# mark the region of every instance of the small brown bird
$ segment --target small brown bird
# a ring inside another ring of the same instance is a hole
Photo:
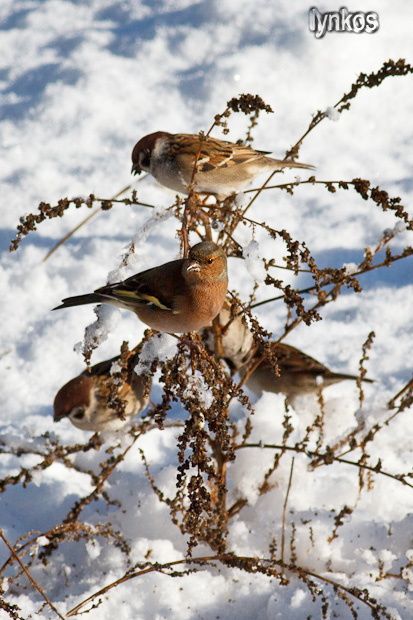
[[[133,371],[133,361],[130,365],[126,381],[121,386],[117,396],[125,402],[125,408],[124,412],[125,420],[121,420],[115,409],[110,407],[108,403],[111,393],[108,383],[111,377],[110,371],[113,364],[121,358],[118,356],[95,365],[67,383],[58,392],[54,401],[54,421],[57,422],[67,417],[77,427],[83,430],[94,431],[110,431],[119,430],[133,418],[145,409],[149,401],[149,396],[144,396],[144,380]]]
[[[222,330],[222,357],[227,360],[231,360],[233,367],[238,368],[245,363],[253,346],[253,338],[252,333],[248,326],[242,322],[241,315],[237,315],[231,320],[230,304],[226,302],[223,308],[219,314],[220,325]],[[212,328],[205,328],[200,334],[209,350],[214,351],[214,338]]]
[[[276,376],[272,367],[268,360],[263,357],[264,351],[260,348],[251,355],[247,364],[238,367],[242,378],[257,362],[258,365],[248,378],[246,384],[256,395],[261,396],[264,391],[284,394],[290,399],[298,395],[312,393],[338,382],[345,380],[358,380],[356,376],[332,372],[325,366],[313,358],[296,348],[284,343],[273,343],[272,350],[275,354],[280,375]],[[373,382],[366,378],[362,381]]]
[[[183,333],[197,330],[209,324],[221,310],[227,291],[228,281],[226,256],[222,248],[211,242],[201,242],[191,248],[188,258],[172,261],[137,274],[122,282],[102,287],[89,294],[66,298],[57,309],[92,303],[105,303],[133,311],[143,323],[155,330],[173,333]]]
[[[194,191],[198,193],[212,194],[221,200],[235,192],[236,193],[248,186],[255,177],[263,173],[269,173],[285,167],[314,169],[314,166],[292,161],[274,159],[266,156],[268,152],[256,151],[251,147],[208,137],[201,141],[198,135],[186,134],[175,134],[159,131],[148,135],[137,142],[132,153],[132,173],[139,174],[144,170],[152,175],[160,184],[180,193],[188,194],[193,174],[196,159],[199,153],[194,181]]]

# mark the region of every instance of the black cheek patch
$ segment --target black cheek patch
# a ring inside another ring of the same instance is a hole
[[[139,165],[143,168],[149,168],[151,160],[151,156],[149,152],[144,152],[142,157],[140,157]]]
[[[201,165],[199,169],[201,172],[205,172],[210,171],[215,169],[215,166],[209,163],[205,163]]]

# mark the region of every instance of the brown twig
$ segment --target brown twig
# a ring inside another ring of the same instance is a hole
[[[2,529],[0,527],[0,536],[3,541],[6,545],[11,553],[15,558],[28,578],[31,583],[38,591],[50,607],[57,615],[61,620],[66,620],[59,612],[53,604],[49,599],[43,590],[40,586],[32,576],[19,557],[12,546],[6,538],[4,534]]]
[[[291,572],[304,579],[309,576],[330,585],[336,590],[344,592],[367,606],[378,616],[378,610],[384,611],[374,599],[370,599],[366,592],[353,587],[348,587],[318,573],[292,564],[287,565],[279,560],[263,558],[236,556],[232,554],[218,554],[218,555],[188,558],[162,564],[146,562],[139,571],[130,571],[120,578],[90,596],[68,612],[67,617],[71,617],[77,614],[83,607],[97,598],[102,596],[115,587],[131,579],[153,572],[158,572],[169,575],[164,571],[168,571],[174,566],[185,564],[191,565],[198,564],[202,567],[215,562],[220,562],[230,568],[236,568],[254,573],[270,574],[277,577],[272,567],[276,566]],[[175,570],[170,576],[177,576]],[[282,581],[282,576],[278,574]],[[386,615],[387,619],[391,617]]]
[[[289,570],[303,580],[313,593],[314,584],[306,577],[314,577],[333,586],[343,599],[346,593],[367,604],[377,614],[384,609],[372,601],[367,592],[342,586],[329,579],[295,565],[297,555],[293,551],[288,566],[284,561],[286,517],[294,464],[293,457],[283,509],[281,547],[281,560],[239,557],[222,552],[227,549],[228,520],[243,509],[248,501],[241,497],[230,507],[226,508],[227,463],[234,459],[237,449],[254,447],[275,450],[273,467],[267,472],[260,493],[272,488],[267,480],[278,465],[280,457],[289,451],[304,454],[313,460],[312,467],[338,462],[355,466],[359,470],[384,475],[413,488],[408,481],[410,474],[393,475],[382,470],[381,461],[375,466],[368,465],[365,447],[383,425],[375,425],[360,438],[359,434],[364,428],[354,429],[334,446],[321,451],[323,440],[321,432],[314,452],[306,449],[317,424],[317,419],[297,445],[286,445],[292,427],[287,408],[283,424],[285,430],[282,445],[248,443],[252,427],[246,423],[241,445],[236,445],[238,430],[230,417],[229,406],[235,397],[252,414],[252,406],[241,388],[243,381],[237,384],[224,371],[221,363],[222,347],[219,343],[221,327],[217,320],[213,326],[217,344],[214,358],[197,341],[180,337],[179,353],[169,362],[153,361],[151,372],[161,367],[163,388],[162,403],[154,405],[151,419],[161,429],[171,403],[180,401],[189,414],[189,420],[194,421],[198,412],[206,426],[186,422],[178,441],[177,493],[173,499],[167,498],[151,479],[152,490],[170,507],[172,520],[190,540],[188,555],[199,542],[207,543],[216,555],[192,559],[188,558],[165,564],[151,563],[137,564],[120,579],[100,590],[68,613],[74,616],[85,605],[127,580],[154,571],[175,575],[171,568],[180,564],[206,564],[218,561],[227,566],[283,579],[285,572]],[[385,233],[373,250],[367,250],[356,274],[333,268],[319,269],[304,243],[296,241],[285,231],[272,230],[265,222],[258,222],[244,215],[264,189],[276,187],[292,194],[295,187],[304,184],[323,184],[331,192],[351,186],[366,200],[371,199],[384,211],[391,209],[410,226],[406,213],[397,198],[391,198],[378,187],[372,188],[369,181],[358,179],[348,182],[316,181],[314,176],[305,181],[269,186],[272,176],[258,189],[246,209],[239,207],[233,197],[211,204],[201,203],[191,190],[182,213],[182,201],[174,203],[174,213],[182,226],[181,235],[185,256],[188,249],[188,233],[211,239],[214,227],[229,256],[242,258],[242,248],[232,234],[239,223],[267,232],[274,239],[282,239],[288,252],[285,268],[296,273],[306,271],[313,276],[315,285],[298,292],[269,274],[269,267],[276,267],[273,261],[263,261],[268,277],[265,282],[283,292],[277,299],[285,299],[288,310],[287,325],[278,342],[302,321],[314,320],[317,309],[337,298],[345,285],[358,292],[355,276],[392,263],[413,253],[408,247],[398,256],[393,256],[388,245],[385,260],[373,266],[373,259],[398,231]],[[76,520],[84,506],[100,494],[104,496],[103,485],[135,441],[119,456],[113,456],[114,447],[110,447],[111,458],[100,464],[100,473],[85,472],[92,477],[94,489],[91,494],[77,502],[68,516],[71,525],[80,527]],[[43,205],[40,216],[32,216],[32,222],[21,224],[29,230],[44,217],[60,217],[71,204],[92,206],[96,198],[92,196],[88,199],[60,200],[58,206]],[[257,100],[241,98],[229,102],[223,114],[217,116],[206,137],[214,126],[226,127],[226,117],[239,106],[245,114],[255,110],[248,133],[248,139],[257,117]],[[358,81],[351,92],[340,99],[341,111],[348,108],[348,102],[362,86],[375,86],[388,75],[400,74],[410,67],[390,65],[382,75],[374,74]],[[255,302],[255,287],[246,306],[239,302],[240,312],[248,317],[256,345],[270,337],[251,314],[251,309],[272,301]],[[214,398],[214,404],[207,408],[200,392],[190,390],[188,362],[190,356],[193,374],[198,370]],[[304,138],[326,115],[319,111],[311,121],[310,126],[286,157],[296,157]],[[360,448],[363,454],[357,463],[343,458],[347,445],[352,450]],[[317,303],[307,311],[300,293],[317,293]],[[73,467],[68,455],[58,456],[57,447],[49,459],[61,458],[66,467]],[[69,537],[66,528],[60,539],[56,532],[55,542]],[[196,177],[198,155],[195,160],[191,185]],[[136,204],[136,192],[130,201],[111,201]],[[293,530],[290,547],[294,551],[295,534]],[[389,404],[411,386],[411,381]],[[30,543],[25,543],[12,556],[16,555]],[[99,212],[100,208],[88,216],[87,221]],[[32,469],[26,469],[28,481]],[[298,318],[292,321],[294,309]],[[20,230],[20,236],[28,233]],[[308,270],[301,268],[306,263]]]
[[[82,227],[90,220],[97,215],[102,212],[101,207],[98,207],[93,211],[85,218],[74,228],[63,237],[55,244],[51,250],[50,249],[44,258],[43,258],[42,262],[45,262],[69,239]]]
[[[291,487],[292,479],[294,464],[294,457],[292,457],[288,484],[283,508],[282,528],[281,551],[281,563],[284,564],[284,555],[285,537],[285,533],[286,515],[288,499]]]
[[[102,211],[102,207],[99,207],[92,212],[73,229],[68,233],[47,253],[42,262],[46,262],[51,255],[72,236],[91,219],[95,216]],[[131,185],[128,185],[115,195],[110,201],[113,201],[128,190],[130,189]]]
[[[384,471],[381,467],[371,466],[358,462],[351,461],[334,455],[328,452],[323,455],[318,452],[310,451],[302,447],[296,446],[290,446],[273,444],[253,443],[245,443],[234,447],[235,451],[240,449],[249,448],[272,449],[272,450],[291,451],[298,453],[302,453],[311,458],[317,457],[319,460],[317,466],[325,465],[329,465],[335,462],[347,464],[391,478],[413,489],[413,485],[405,480],[406,476],[395,475]]]
[[[391,409],[395,407],[395,401],[407,391],[413,389],[413,377],[388,403],[388,408]],[[389,421],[399,412],[397,412],[391,416],[388,420]]]

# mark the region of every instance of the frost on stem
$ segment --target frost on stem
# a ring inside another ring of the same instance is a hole
[[[358,267],[356,263],[352,262],[353,263],[347,263],[343,264],[343,268],[345,272],[346,275],[352,275],[357,274],[358,270]]]
[[[187,387],[183,394],[183,398],[196,398],[205,409],[209,409],[214,401],[214,397],[211,389],[206,382],[202,374],[196,369],[195,373],[188,378]]]
[[[94,311],[97,316],[97,320],[92,324],[86,327],[83,342],[75,345],[75,350],[82,353],[87,363],[89,363],[93,351],[103,342],[107,339],[109,335],[116,327],[120,317],[120,311],[112,306],[104,305],[95,307]],[[127,277],[131,267],[137,263],[135,253],[137,247],[143,247],[150,233],[160,222],[164,221],[173,215],[172,211],[167,209],[157,209],[149,219],[144,224],[139,232],[134,235],[128,249],[122,258],[121,264],[107,275],[107,284],[112,284],[121,281]]]
[[[79,353],[82,353],[87,364],[89,364],[92,353],[99,345],[107,339],[109,335],[116,327],[120,318],[120,310],[112,306],[106,305],[98,305],[93,310],[97,317],[96,321],[86,327],[83,341],[76,344],[74,350]]]
[[[139,260],[136,254],[138,249],[143,249],[150,234],[161,222],[165,221],[174,215],[172,210],[165,208],[156,208],[149,219],[143,224],[141,228],[132,238],[130,244],[126,246],[126,250],[122,257],[120,265],[109,273],[107,279],[107,284],[112,284],[124,280],[129,274],[131,269],[137,269],[142,270],[139,266]]]
[[[177,352],[178,340],[169,334],[165,333],[157,333],[152,339],[144,343],[139,356],[139,361],[134,370],[139,375],[143,375],[148,373],[153,362],[156,361],[166,362],[174,357]]]
[[[260,283],[264,283],[267,275],[265,267],[262,259],[259,254],[259,245],[257,241],[251,240],[245,248],[244,246],[242,255],[245,260],[245,265],[248,271],[252,277],[255,281]]]
[[[330,120],[335,122],[339,120],[340,116],[340,112],[334,107],[327,107],[323,114]]]

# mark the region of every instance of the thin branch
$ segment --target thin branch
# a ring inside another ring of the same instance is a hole
[[[19,557],[12,546],[6,538],[4,534],[2,529],[0,527],[0,536],[8,548],[19,564],[31,583],[38,591],[50,607],[57,615],[61,620],[66,620],[59,612],[36,581],[32,576]]]
[[[411,389],[413,389],[413,378],[388,402],[388,408],[391,409],[395,407],[395,401],[407,391]],[[388,420],[387,423],[394,417],[397,415],[398,411],[392,415]]]
[[[256,448],[273,449],[284,451],[291,451],[304,454],[310,458],[318,457],[320,461],[318,465],[329,465],[333,462],[343,463],[386,476],[400,482],[404,485],[408,486],[413,489],[413,485],[405,480],[405,475],[390,474],[375,466],[375,467],[352,461],[328,454],[323,455],[317,452],[307,450],[304,448],[297,446],[290,446],[273,444],[251,443],[247,443],[234,446],[234,451],[245,448]],[[323,458],[325,455],[326,459]]]
[[[157,564],[153,565],[148,562],[148,568],[137,571],[127,573],[119,579],[109,584],[83,601],[67,613],[67,617],[71,617],[77,614],[83,607],[96,598],[105,594],[113,588],[127,581],[136,577],[156,571],[163,571],[168,569],[173,566],[188,563],[195,563],[197,560],[205,562],[218,559],[218,556],[207,556],[202,558],[190,559],[183,559],[163,564]]]
[[[103,476],[99,480],[92,492],[88,495],[77,501],[73,507],[65,518],[62,523],[74,522],[78,519],[81,512],[86,506],[94,500],[96,500],[104,485],[119,463],[123,461],[126,455],[144,431],[143,431],[133,437],[132,441],[124,450],[121,454],[114,458],[113,462],[106,470]]]
[[[380,608],[373,599],[366,598],[366,592],[353,587],[347,587],[329,578],[304,568],[293,565],[287,565],[279,560],[253,557],[246,557],[236,556],[232,554],[221,554],[221,555],[198,557],[199,558],[187,558],[163,564],[152,564],[148,562],[144,565],[145,567],[138,571],[129,572],[119,579],[106,586],[83,601],[67,613],[68,618],[78,614],[83,607],[97,598],[105,594],[113,588],[129,580],[139,576],[153,572],[159,572],[163,574],[172,567],[182,564],[198,564],[202,566],[218,561],[230,568],[236,568],[240,570],[244,570],[249,569],[248,572],[255,573],[274,574],[272,567],[277,566],[290,571],[299,577],[310,576],[330,585],[335,589],[339,590],[348,594],[374,611],[378,617],[377,612]],[[174,572],[170,576],[174,577],[178,574]]]
[[[294,464],[294,457],[292,457],[289,479],[283,508],[282,529],[281,554],[281,562],[284,563],[284,555],[285,537],[285,533],[286,513],[289,494],[291,487],[292,479]]]
[[[73,229],[62,238],[47,254],[44,258],[42,262],[47,261],[50,256],[62,245],[92,218],[102,211],[102,207],[98,207],[83,220]],[[131,188],[131,183],[115,195],[110,201],[113,201]]]
[[[93,211],[85,218],[74,228],[58,241],[53,247],[46,255],[41,262],[46,262],[50,256],[52,256],[56,250],[60,247],[78,231],[82,227],[91,219],[95,216],[102,212],[102,207],[98,207]]]
[[[389,266],[389,261],[386,257],[381,263],[364,268],[351,274],[351,277],[356,277],[370,272],[385,266]],[[255,303],[248,306],[251,309],[256,308],[265,304],[284,299],[284,295],[281,295],[273,297]],[[317,291],[317,286],[312,286],[297,291],[296,290],[297,294],[312,293]],[[404,253],[399,255],[391,257],[391,263],[393,263],[404,258],[407,258],[411,253]],[[330,295],[334,291],[335,287],[333,282],[320,283],[318,287],[322,288],[330,285],[334,288],[326,295]]]

